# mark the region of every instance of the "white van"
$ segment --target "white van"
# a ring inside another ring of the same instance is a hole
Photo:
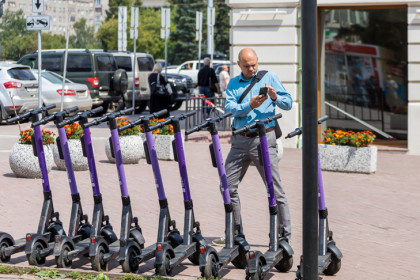
[[[203,65],[203,60],[200,61],[200,65],[198,60],[191,60],[183,63],[175,68],[168,68],[167,71],[169,73],[173,73],[186,75],[192,78],[194,86],[198,85],[197,84],[197,77],[199,70]],[[213,60],[213,69],[215,65],[226,64],[230,65],[231,63],[230,61],[226,60]],[[164,72],[165,70],[161,71]]]

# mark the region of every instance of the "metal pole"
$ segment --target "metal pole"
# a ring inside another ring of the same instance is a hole
[[[165,26],[165,78],[167,75],[167,66],[168,62],[167,64],[168,58],[167,60],[168,53],[167,49],[168,45],[168,36],[167,32],[169,27],[167,26]]]
[[[208,28],[207,36],[208,46],[208,53],[210,54],[210,58],[211,62],[210,67],[214,66],[213,65],[213,48],[214,50],[213,44],[214,46],[213,37],[213,31],[214,25],[210,24],[208,24],[207,28]],[[208,10],[207,17],[211,17],[214,15],[212,15],[213,7],[213,0],[208,0]],[[209,23],[209,19],[208,18],[208,23]],[[210,22],[211,22],[211,18],[210,18]]]
[[[38,30],[38,108],[42,107],[42,76],[41,72],[42,64],[41,45],[41,32],[42,31]],[[42,116],[41,112],[39,115],[40,119]]]
[[[133,72],[133,83],[132,100],[132,106],[135,110],[135,84],[136,62],[136,42],[137,38],[136,33],[136,29],[135,27],[134,33],[134,37],[133,58],[132,70]],[[135,115],[135,111],[134,109],[132,112],[133,117]],[[140,91],[140,88],[139,89]]]
[[[68,23],[66,29],[66,44],[64,60],[63,79],[62,85],[61,100],[61,111],[63,111],[64,95],[64,91],[66,76],[67,64],[68,52],[69,34],[69,28],[70,16],[68,19]]]
[[[303,146],[302,166],[303,172],[303,257],[303,280],[318,280],[318,200],[317,171],[318,132],[317,125],[317,39],[317,0],[302,0],[302,57],[304,58],[302,62],[302,108],[303,130],[305,133],[302,140]]]

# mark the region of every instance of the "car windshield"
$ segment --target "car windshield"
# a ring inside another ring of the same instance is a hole
[[[42,77],[46,79],[52,83],[55,84],[62,84],[64,77],[58,75],[52,72],[42,72]],[[66,78],[66,83],[68,83],[71,81],[67,79]]]
[[[33,74],[30,69],[26,68],[12,68],[7,71],[11,78],[21,80],[36,80],[35,76]]]

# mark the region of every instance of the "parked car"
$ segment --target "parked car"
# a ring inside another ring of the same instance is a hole
[[[150,98],[150,90],[148,80],[149,75],[152,73],[153,67],[155,63],[152,55],[145,53],[136,53],[135,78],[135,102],[136,112],[139,113],[145,110],[149,102]],[[133,65],[134,52],[109,52],[114,56],[117,63],[117,67],[126,71],[128,78],[128,88],[126,92],[123,96],[123,102],[126,107],[132,107],[133,79],[133,70],[132,63]]]
[[[162,74],[170,84],[173,91],[174,96],[171,99],[172,103],[170,106],[169,110],[176,110],[180,108],[183,102],[187,98],[189,94],[193,94],[194,88],[193,82],[190,76],[170,73],[165,74],[162,70]]]
[[[199,61],[197,60],[191,60],[183,63],[176,68],[170,69],[168,67],[167,71],[168,73],[181,74],[186,75],[192,78],[194,86],[198,85],[197,84],[197,77],[199,70],[202,66],[203,66],[203,62],[201,59],[200,63],[200,67],[199,69]],[[224,60],[213,60],[213,65],[220,64],[230,64],[230,61]]]
[[[28,66],[0,62],[0,123],[5,119],[6,119],[13,115],[23,113],[27,111],[38,107],[38,82]]]
[[[94,107],[102,105],[104,108],[103,113],[107,112],[109,109],[114,110],[114,104],[117,104],[127,90],[128,84],[128,78],[125,70],[117,68],[117,64],[113,55],[102,50],[73,49],[69,49],[68,53],[66,78],[76,83],[81,83],[88,86]],[[60,49],[56,50],[42,50],[42,68],[56,73],[62,76],[64,71],[64,60],[65,50]],[[17,63],[28,65],[33,69],[37,69],[38,63],[38,53],[36,51],[22,57]]]
[[[57,105],[55,108],[48,111],[50,113],[57,112],[61,110],[61,104],[62,94],[63,90],[62,85],[64,77],[50,71],[43,70],[41,73],[42,79],[42,94],[41,96],[43,105],[46,106],[53,104]],[[65,80],[64,88],[63,109],[67,109],[78,105],[78,111],[83,111],[92,109],[92,99],[88,87],[84,84],[75,83],[67,79]],[[38,70],[32,70],[36,78],[38,78]]]

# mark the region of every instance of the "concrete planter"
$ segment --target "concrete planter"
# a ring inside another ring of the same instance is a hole
[[[157,135],[153,135],[156,151],[158,159],[163,160],[174,160],[174,156],[172,142],[174,140],[174,136],[172,135],[163,135],[155,134]],[[144,137],[145,140],[145,134],[143,137]]]
[[[129,136],[120,136],[119,138],[122,156],[124,164],[137,164],[141,158],[145,157],[144,153],[142,136],[136,135],[131,135]],[[115,158],[112,157],[109,139],[105,144],[105,149],[106,155],[109,161],[115,163]]]
[[[38,158],[34,156],[32,145],[28,144],[24,144],[16,143],[12,148],[10,152],[9,159],[9,165],[13,172],[17,177],[30,178],[41,178],[41,173],[39,165]],[[52,149],[49,144],[43,146],[44,151],[47,170],[48,173],[51,169],[53,164],[53,158]]]
[[[77,139],[69,139],[68,142],[73,168],[74,171],[83,171],[88,170],[88,167],[87,158],[83,156],[83,154],[81,140]],[[65,162],[64,159],[60,159],[58,149],[57,143],[56,143],[53,148],[53,155],[54,161],[59,170],[66,170]]]
[[[321,165],[322,170],[355,173],[365,173],[367,174],[376,172],[377,160],[377,147],[373,146],[363,147],[358,148],[349,146],[342,146],[322,144],[319,145],[319,149]]]

